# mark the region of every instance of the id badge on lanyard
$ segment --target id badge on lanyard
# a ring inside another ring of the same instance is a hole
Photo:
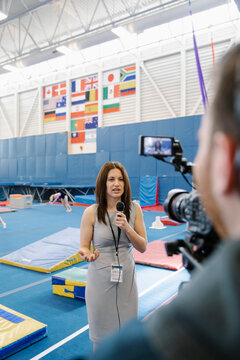
[[[111,267],[111,282],[119,282],[119,283],[123,281],[123,266],[121,265],[116,265],[112,264]]]

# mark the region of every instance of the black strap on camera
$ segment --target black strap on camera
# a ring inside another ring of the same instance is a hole
[[[109,213],[108,215],[108,211],[107,210],[107,214],[109,222],[113,237],[114,241],[115,248],[116,252],[116,256],[118,256],[118,249],[120,238],[121,231],[118,231],[118,237],[116,241],[115,233],[114,233],[110,218]],[[120,228],[117,229],[121,230]]]

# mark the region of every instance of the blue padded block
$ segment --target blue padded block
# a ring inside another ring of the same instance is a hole
[[[9,156],[9,139],[4,139],[0,141],[0,158],[8,158]]]
[[[175,188],[174,177],[168,176],[159,176],[159,203],[162,204],[164,204],[163,203],[167,197],[169,191]]]
[[[46,135],[46,153],[47,157],[49,155],[56,155],[56,142],[57,134],[53,133],[55,134],[50,134]]]
[[[157,175],[156,168],[157,170],[157,160],[154,158],[150,156],[146,157],[145,156],[141,156],[140,159],[140,176],[147,176],[145,175],[153,176]]]
[[[12,158],[16,158],[17,156],[17,138],[11,138],[11,140],[10,138],[8,142],[9,148],[9,157]]]
[[[26,157],[20,157],[22,158],[18,158],[18,178],[22,178],[20,179],[23,180],[26,178]]]
[[[19,157],[26,157],[26,150],[27,138],[25,137],[18,137],[17,140],[17,152],[16,156]]]
[[[68,134],[67,132],[64,132],[55,134],[56,136],[56,155],[67,154],[68,148]]]
[[[83,155],[69,155],[68,157],[67,176],[68,179],[79,179],[82,175],[83,177]]]
[[[138,147],[140,131],[140,125],[138,124],[130,124],[125,126],[125,151],[131,151],[135,153],[136,154],[138,154]]]
[[[31,156],[30,156],[26,158],[26,177],[31,181],[35,179],[36,175],[36,161],[35,157]]]
[[[110,153],[105,151],[101,151],[96,153],[96,170],[97,174],[99,172],[101,168],[105,163],[110,161]]]
[[[124,161],[127,172],[129,177],[139,176],[140,168],[140,159],[141,157],[137,154],[131,151],[127,151],[124,153],[125,157],[125,161]]]
[[[64,183],[66,178],[67,172],[67,155],[65,154],[61,154],[63,155],[57,155],[55,159],[56,173],[56,181]]]
[[[161,136],[167,136],[174,137],[175,135],[175,127],[176,119],[168,119],[166,120],[161,120],[157,122],[157,126],[156,135]]]
[[[9,176],[10,180],[14,180],[13,181],[17,179],[17,168],[18,164],[17,163],[17,159],[14,159],[10,158],[9,160],[8,158],[9,172]]]
[[[43,156],[36,156],[36,180],[45,178],[45,157]]]
[[[56,179],[56,171],[55,166],[56,166],[55,162],[56,156],[46,156],[45,159],[46,162],[45,167],[45,173],[46,177],[52,179]]]
[[[122,151],[112,151],[110,154],[110,160],[114,162],[120,162],[125,168],[125,153]]]
[[[46,135],[39,135],[35,137],[35,143],[36,155],[37,157],[41,156],[45,156],[46,150]]]
[[[97,128],[97,152],[104,151],[110,151],[110,127],[106,127],[102,128]]]
[[[94,154],[84,154],[83,157],[83,174],[78,174],[86,179],[87,178],[93,178],[95,179],[97,175],[96,168],[96,155]]]
[[[26,138],[26,156],[31,157],[35,156],[35,145],[36,139],[35,141],[36,136],[29,136],[27,137]]]
[[[0,159],[0,175],[1,181],[4,177],[4,179],[8,179],[9,177],[9,166],[8,159]]]
[[[112,152],[117,151],[123,151],[124,149],[125,141],[124,137],[125,133],[126,130],[127,132],[127,127],[123,125],[118,125],[120,126],[111,126],[110,129],[110,148]]]
[[[139,199],[139,194],[140,182],[140,178],[138,177],[131,177],[129,178],[130,182],[131,189],[132,195],[132,199]]]

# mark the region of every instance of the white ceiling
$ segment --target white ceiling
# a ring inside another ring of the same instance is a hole
[[[55,48],[63,44],[73,48],[81,49],[117,38],[110,29],[121,25],[127,27],[131,31],[139,33],[150,27],[155,26],[185,16],[189,13],[189,0],[0,0],[0,9],[8,14],[8,18],[0,22],[0,73],[6,72],[1,67],[7,64],[23,66],[32,65],[61,55]],[[191,0],[192,10],[196,12],[208,9],[219,5],[226,4],[230,0]]]

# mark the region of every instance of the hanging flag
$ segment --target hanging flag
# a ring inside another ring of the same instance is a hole
[[[90,143],[96,142],[96,130],[88,130],[87,132],[86,130],[85,137],[85,143],[87,143],[92,142]]]
[[[92,75],[94,76],[89,76],[81,80],[81,90],[89,91],[90,90],[99,88],[98,87],[98,76],[96,75]]]
[[[90,102],[97,101],[98,99],[98,89],[92,89],[94,90],[90,90],[88,93],[87,91],[88,95],[88,99]]]
[[[119,84],[117,85],[109,85],[108,87],[104,87],[103,90],[103,99],[113,99],[111,98],[119,97],[120,93],[120,91]]]
[[[66,95],[66,82],[63,83],[54,85],[52,88],[52,97],[58,96],[61,95]]]
[[[98,103],[89,103],[91,104],[86,104],[85,107],[85,115],[97,115],[98,113]]]
[[[78,131],[85,130],[85,119],[83,118],[76,120],[71,120],[71,131],[75,131],[73,132]]]
[[[71,119],[83,117],[85,114],[85,104],[79,104],[77,105],[72,105],[71,108]]]
[[[47,99],[44,99],[43,102],[43,109],[45,113],[45,111],[54,110],[56,107],[57,98],[51,98]]]
[[[84,143],[85,141],[85,132],[72,132],[71,135],[71,142],[72,144],[77,143]]]
[[[103,85],[107,85],[116,84],[120,82],[120,70],[118,69],[116,70],[108,71],[103,73]]]
[[[72,90],[72,94],[81,92],[82,91],[81,84],[81,79],[75,79],[77,80],[73,80],[71,86]]]
[[[44,98],[48,99],[52,97],[53,97],[52,92],[52,86],[47,86],[43,88],[43,98],[46,99]]]
[[[72,105],[76,105],[85,103],[86,101],[86,94],[85,92],[81,92],[81,93],[72,94]]]
[[[134,80],[136,79],[136,66],[134,65],[135,66],[127,67],[126,67],[120,70],[120,82],[124,82]]]
[[[135,93],[136,91],[136,80],[131,80],[133,81],[124,82],[120,84],[120,96],[130,95]]]
[[[107,100],[103,100],[103,111],[104,115],[106,113],[116,112],[120,110],[119,98],[115,98],[113,99]]]
[[[54,111],[50,111],[44,112],[44,122],[49,122],[56,121],[56,114],[55,109]]]
[[[93,129],[98,127],[98,118],[97,116],[95,117],[91,117],[85,118],[85,129]]]

